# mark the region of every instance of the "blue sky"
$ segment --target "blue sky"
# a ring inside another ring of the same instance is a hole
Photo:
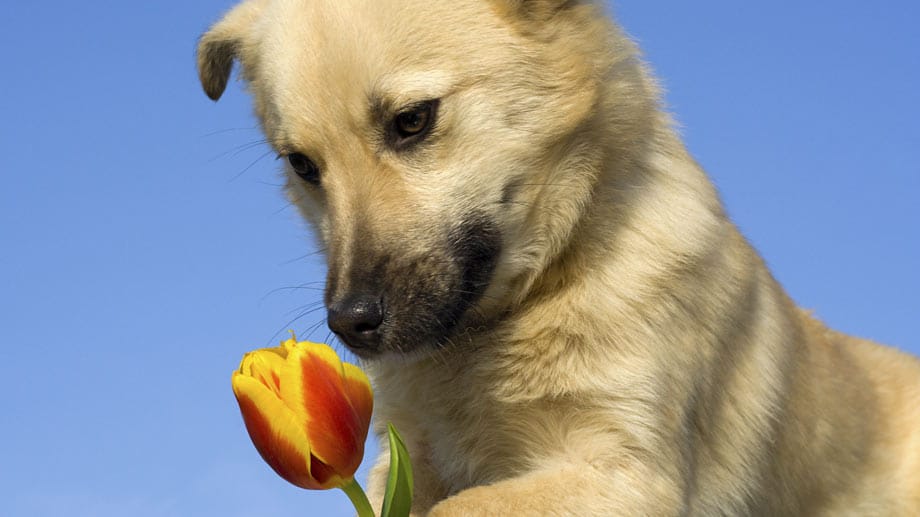
[[[322,321],[322,310],[297,318],[319,301],[323,269],[309,233],[280,194],[277,166],[255,127],[247,97],[235,83],[218,105],[203,96],[194,73],[194,48],[198,35],[234,2],[229,1],[165,2],[7,2],[0,17],[0,175],[0,353],[3,424],[0,428],[0,484],[5,516],[349,515],[347,499],[340,492],[308,493],[287,485],[264,466],[246,437],[230,388],[229,377],[245,350],[274,344],[288,327],[303,333]],[[625,0],[617,4],[618,18],[640,43],[667,90],[667,102],[679,120],[689,148],[717,184],[732,216],[761,252],[792,296],[835,328],[920,353],[920,242],[920,33],[917,1],[861,2],[657,2]],[[328,332],[322,327],[309,338],[324,340]]]

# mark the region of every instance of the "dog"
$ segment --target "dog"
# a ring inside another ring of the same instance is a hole
[[[394,423],[405,438],[416,471],[413,515],[448,516],[545,515],[602,516],[753,515],[920,516],[920,360],[889,347],[834,332],[793,303],[725,213],[715,189],[683,145],[634,43],[594,2],[567,0],[244,0],[201,37],[198,50],[199,77],[209,98],[219,99],[237,61],[267,140],[285,161],[286,193],[315,229],[329,264],[325,295],[329,326],[367,368],[376,392],[375,433],[384,438],[386,422]],[[369,481],[370,499],[380,502],[388,463],[386,439]]]

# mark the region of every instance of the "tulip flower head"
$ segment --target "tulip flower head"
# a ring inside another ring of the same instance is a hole
[[[281,343],[279,347],[256,350],[245,355],[238,370],[233,373],[232,384],[249,436],[261,456],[280,477],[297,486],[308,489],[343,488],[353,482],[355,472],[362,460],[373,406],[373,397],[368,378],[357,366],[342,362],[332,348],[323,344],[297,341],[293,334],[291,338]]]

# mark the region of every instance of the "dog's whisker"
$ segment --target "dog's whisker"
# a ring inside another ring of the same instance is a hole
[[[279,183],[273,183],[265,181],[259,181],[255,182],[255,183],[275,188],[281,188],[285,187],[285,184]]]
[[[235,157],[246,151],[263,146],[267,144],[267,140],[258,140],[235,146],[214,156],[208,160],[210,163],[222,158],[229,157],[227,156]]]
[[[326,333],[324,340],[321,342],[328,343],[337,343],[340,348],[344,347],[346,349],[345,345],[339,339],[337,335],[335,335],[331,330]]]
[[[242,170],[230,179],[229,182],[235,181],[253,167],[259,162],[268,156],[272,154],[273,151],[269,150],[264,153],[254,160]]]
[[[322,302],[315,302],[287,311],[286,316],[296,313],[298,314],[297,319],[299,319],[322,310],[324,306]]]
[[[307,259],[315,256],[324,254],[327,250],[324,248],[319,248],[312,252],[290,259],[280,263],[280,265],[287,265]],[[318,284],[321,284],[325,282],[315,282]]]
[[[284,325],[269,338],[268,342],[271,343],[275,341],[277,337],[287,330],[291,328],[292,325],[304,317],[305,317],[322,309],[322,305],[320,303],[319,306],[308,309],[299,309],[303,311]]]
[[[227,128],[210,132],[205,134],[199,135],[199,138],[208,138],[223,134],[234,132],[249,131],[258,131],[259,128],[256,126],[249,126],[251,127],[233,128]]]
[[[321,291],[324,289],[321,287],[316,287],[308,285],[301,285],[297,286],[293,286],[281,287],[273,289],[268,292],[260,298],[260,303],[264,302],[268,298],[273,295],[283,292],[290,291],[299,291],[306,290],[317,291]]]
[[[296,208],[296,204],[295,202],[291,202],[282,206],[273,212],[272,215],[273,217],[283,213],[293,208]]]
[[[300,335],[305,339],[309,341],[316,341],[313,337],[318,330],[323,326],[325,322],[325,318],[321,318],[305,328],[305,329]]]
[[[240,145],[230,151],[232,151],[232,157],[238,156],[244,152],[261,147],[267,145],[267,140],[259,140]]]
[[[275,216],[293,208],[297,208],[297,206],[304,198],[306,194],[299,194],[298,196],[292,199],[288,198],[285,204],[272,213],[274,217]]]

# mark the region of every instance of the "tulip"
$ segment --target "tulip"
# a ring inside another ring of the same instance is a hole
[[[256,350],[245,355],[238,370],[232,374],[232,384],[246,428],[253,443],[265,462],[282,478],[299,487],[307,489],[342,488],[356,506],[360,515],[374,515],[363,492],[353,478],[362,459],[373,406],[373,397],[368,378],[357,366],[342,362],[333,349],[323,344],[297,341],[293,334],[291,338],[281,343],[279,347]]]

